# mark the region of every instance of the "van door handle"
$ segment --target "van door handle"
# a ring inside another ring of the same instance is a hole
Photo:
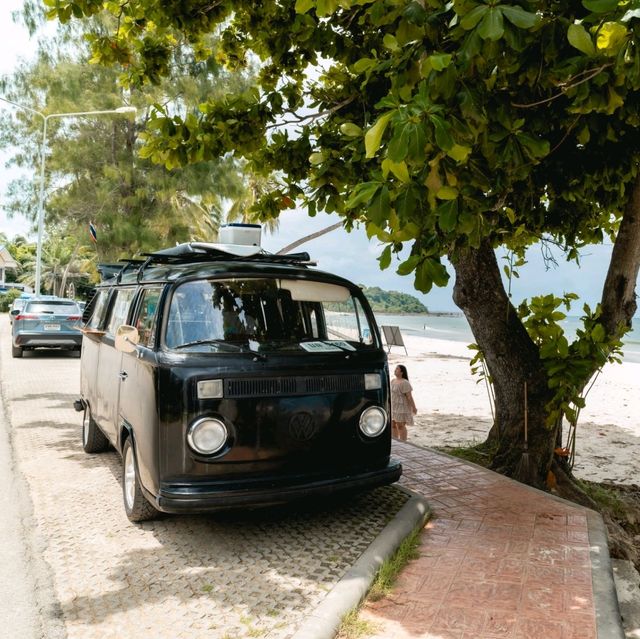
[[[127,379],[128,375],[129,374],[125,371],[121,371],[118,375],[119,378],[123,381],[124,381]]]

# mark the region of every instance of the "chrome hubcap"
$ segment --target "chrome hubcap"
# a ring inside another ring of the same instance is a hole
[[[132,449],[130,446],[127,450],[124,462],[124,494],[128,509],[132,510],[135,498],[135,469]]]

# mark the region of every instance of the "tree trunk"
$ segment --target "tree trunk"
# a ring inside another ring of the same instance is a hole
[[[553,454],[560,425],[546,427],[546,406],[552,396],[547,384],[547,378],[536,347],[526,332],[505,292],[495,254],[487,240],[478,249],[468,248],[450,255],[456,274],[453,300],[463,310],[475,338],[485,357],[486,364],[494,386],[496,418],[488,439],[498,444],[492,467],[501,472],[535,486],[542,487],[546,484],[549,470],[553,470],[558,492],[585,505],[591,505],[590,500],[573,481],[570,473],[561,459],[555,459]],[[600,319],[608,336],[619,336],[622,329],[629,327],[637,307],[635,290],[640,266],[640,173],[633,186],[619,228],[602,294]],[[526,381],[527,387],[528,451],[524,445],[524,387]],[[594,370],[584,379],[584,386],[588,381]]]
[[[498,444],[492,467],[502,473],[538,487],[544,487],[552,460],[557,428],[545,426],[546,412],[545,407],[552,395],[548,387],[546,374],[539,357],[538,350],[527,333],[508,297],[504,288],[495,254],[487,240],[478,248],[467,248],[450,256],[457,276],[453,295],[456,305],[463,310],[477,343],[482,350],[495,390],[495,423],[489,438]],[[525,450],[525,381],[527,397],[527,445]]]
[[[614,335],[618,333],[620,326],[630,327],[633,316],[637,308],[635,291],[640,263],[640,173],[636,179],[626,207],[614,245],[610,264],[603,289],[601,304],[602,313],[601,320],[608,335]]]

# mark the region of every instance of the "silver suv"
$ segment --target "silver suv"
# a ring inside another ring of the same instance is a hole
[[[82,344],[81,321],[82,314],[77,303],[71,299],[57,298],[35,298],[26,301],[25,305],[13,316],[12,329],[12,357],[17,358],[22,357],[23,351],[38,348],[58,348],[72,350],[79,352]]]

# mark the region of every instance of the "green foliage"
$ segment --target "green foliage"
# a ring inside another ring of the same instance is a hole
[[[19,297],[22,293],[22,291],[15,289],[10,289],[4,293],[0,293],[0,312],[7,312],[15,299]]]
[[[91,251],[95,261],[111,261],[178,242],[192,240],[214,240],[221,217],[223,199],[243,197],[244,187],[239,165],[233,158],[214,158],[170,171],[138,155],[142,125],[151,104],[162,103],[175,112],[193,113],[200,102],[229,90],[244,90],[248,85],[249,74],[228,74],[215,60],[216,40],[207,35],[208,50],[201,52],[204,58],[196,62],[190,47],[177,42],[171,50],[171,66],[157,75],[158,85],[128,91],[126,99],[137,106],[140,119],[136,121],[116,116],[77,118],[53,118],[48,121],[45,202],[47,230],[54,228],[73,238],[81,249]],[[119,71],[88,64],[89,53],[84,36],[94,43],[101,40],[112,22],[102,14],[100,19],[60,32],[48,42],[48,51],[41,50],[33,63],[23,64],[4,84],[4,95],[16,102],[46,113],[55,113],[112,109],[123,105],[123,93],[117,82]],[[10,185],[7,209],[35,220],[39,185],[36,179],[42,138],[42,119],[20,110],[4,112],[0,127],[0,147],[18,148],[11,163],[34,172]],[[98,229],[98,243],[92,245],[88,230],[89,221]],[[87,272],[95,274],[95,265],[88,265]],[[79,14],[75,7],[68,16]]]
[[[378,287],[361,287],[374,312],[391,313],[428,313],[428,308],[414,296],[408,294],[395,291],[386,291]]]
[[[587,0],[579,6],[532,0],[517,4],[458,1],[452,3],[387,0],[295,0],[195,2],[166,5],[150,0],[132,0],[124,4],[95,0],[46,0],[50,16],[65,22],[101,12],[118,16],[118,29],[105,30],[92,40],[93,61],[122,67],[121,80],[131,89],[159,82],[171,72],[167,61],[174,48],[187,43],[196,64],[211,54],[209,35],[219,29],[221,46],[215,58],[229,68],[246,68],[254,53],[263,63],[258,76],[259,88],[224,96],[208,95],[187,116],[157,103],[150,115],[141,155],[172,170],[230,153],[247,158],[253,170],[279,171],[284,179],[276,198],[265,198],[256,206],[264,217],[277,217],[283,197],[301,202],[312,214],[321,209],[364,221],[369,232],[397,252],[405,241],[412,242],[412,260],[405,263],[402,273],[413,273],[419,291],[448,282],[440,257],[486,239],[520,250],[547,233],[570,250],[614,232],[638,166],[640,107],[640,47],[638,13],[612,0]],[[307,75],[308,68],[323,59],[323,72]],[[305,101],[315,112],[300,116],[299,109]],[[284,121],[292,124],[285,130],[277,126]]]

